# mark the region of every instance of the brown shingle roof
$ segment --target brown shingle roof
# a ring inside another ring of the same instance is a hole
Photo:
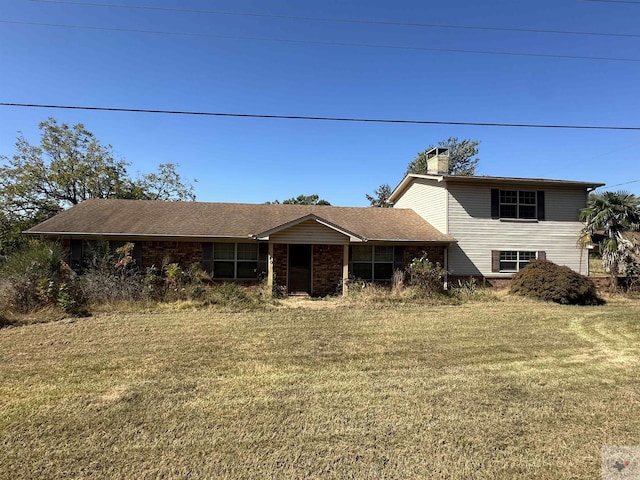
[[[407,209],[360,207],[309,206],[303,205],[177,202],[104,199],[92,199],[83,202],[26,231],[27,234],[66,235],[194,237],[207,238],[225,237],[238,238],[250,238],[306,216],[311,215],[356,235],[364,240],[446,242],[455,241],[450,235],[443,234],[411,210]]]

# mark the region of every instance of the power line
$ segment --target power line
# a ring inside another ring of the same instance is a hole
[[[631,181],[617,184],[610,185],[606,185],[599,187],[595,188],[594,190],[605,188],[609,188],[613,187],[622,186],[626,185],[640,182],[640,180],[633,180],[635,181]]]
[[[582,1],[587,1],[605,3],[613,3],[632,4],[640,4],[640,1],[622,0],[584,0]],[[39,0],[35,0],[33,1],[37,1]]]
[[[340,47],[372,48],[383,49],[448,53],[475,54],[501,56],[512,56],[585,60],[596,61],[611,61],[616,62],[639,63],[640,59],[636,58],[570,55],[514,52],[502,51],[474,50],[438,48],[410,46],[361,43],[282,39],[271,37],[261,37],[226,35],[204,33],[160,31],[152,30],[105,27],[65,24],[0,20],[0,23],[8,24],[62,28],[85,29],[90,30],[123,32],[164,35],[202,37],[237,40],[262,41],[306,45],[314,45]]]
[[[535,29],[508,27],[481,26],[446,24],[402,22],[324,17],[317,17],[241,12],[177,8],[136,5],[130,5],[103,3],[90,3],[61,0],[29,0],[33,2],[85,6],[130,9],[203,14],[248,17],[252,17],[325,22],[375,25],[417,27],[422,28],[461,29],[469,30],[515,32],[524,33],[537,33],[588,36],[597,36],[631,38],[640,38],[640,34],[633,34],[602,32]]]
[[[405,124],[424,125],[445,125],[468,126],[503,127],[558,129],[612,130],[623,131],[640,131],[640,127],[624,126],[540,124],[479,122],[455,121],[392,119],[347,117],[333,117],[298,115],[284,115],[216,112],[151,109],[83,106],[0,102],[0,107],[16,107],[94,111],[162,114],[200,116],[249,118],[264,119],[276,119],[342,122],[363,123]]]

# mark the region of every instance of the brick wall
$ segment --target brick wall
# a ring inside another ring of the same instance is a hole
[[[287,272],[288,258],[287,254],[288,250],[286,244],[274,244],[273,249],[274,262],[273,264],[275,280],[274,278],[274,284],[280,286],[287,286],[288,281],[287,276]]]
[[[335,294],[337,285],[342,280],[343,256],[343,245],[313,245],[313,272],[312,281],[314,295],[327,296],[325,295]]]
[[[142,255],[142,267],[145,268],[152,266],[160,267],[165,264],[172,263],[178,263],[182,267],[186,267],[193,263],[200,263],[202,259],[202,244],[199,242],[158,241],[141,241]]]
[[[458,284],[458,282],[466,282],[472,279],[476,280],[478,286],[483,287],[489,287],[501,289],[509,287],[511,283],[512,279],[507,277],[495,278],[488,278],[481,275],[470,275],[464,276],[448,275],[448,284],[450,288],[455,288]]]
[[[409,265],[413,259],[420,257],[426,251],[429,260],[433,263],[438,263],[442,266],[444,266],[444,253],[445,247],[440,245],[418,245],[414,246],[406,246],[404,250],[403,259],[405,267]]]

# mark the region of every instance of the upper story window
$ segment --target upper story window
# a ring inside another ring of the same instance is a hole
[[[544,191],[520,190],[507,190],[491,189],[491,214],[492,218],[522,219],[544,220],[545,211],[544,198]]]

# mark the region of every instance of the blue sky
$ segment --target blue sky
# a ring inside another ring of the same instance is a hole
[[[267,114],[483,122],[639,126],[640,38],[631,38],[399,26],[93,6],[23,0],[0,0],[0,102]],[[640,132],[345,123],[35,109],[0,106],[0,154],[12,156],[18,130],[33,143],[39,143],[38,123],[50,116],[71,124],[80,122],[130,164],[130,173],[154,171],[159,163],[177,162],[185,179],[197,179],[195,191],[199,201],[261,202],[315,192],[335,205],[366,206],[365,195],[384,182],[395,186],[418,151],[449,137],[480,139],[479,174],[598,181],[624,189],[640,195]],[[579,0],[416,1],[412,0],[183,0],[108,0],[104,3],[255,14],[398,22],[639,34],[640,5]],[[638,62],[557,58],[279,42],[268,39],[314,42],[638,59]],[[181,35],[55,27],[2,22],[28,22],[199,34]]]

